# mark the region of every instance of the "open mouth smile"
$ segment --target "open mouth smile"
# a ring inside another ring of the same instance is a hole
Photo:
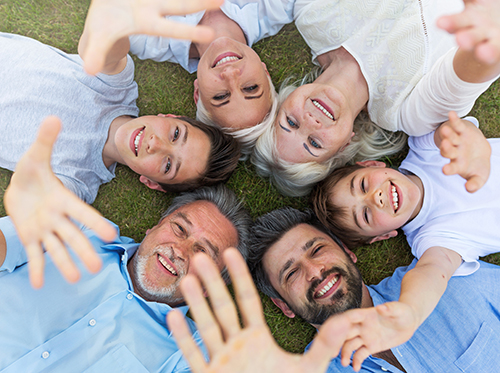
[[[231,52],[227,52],[218,56],[214,62],[213,66],[212,64],[212,68],[213,68],[229,63],[237,61],[241,59],[241,57]]]
[[[143,129],[137,130],[136,130],[132,136],[131,143],[131,147],[135,155],[138,156],[138,153],[142,143],[142,136],[144,132],[145,127],[141,128]],[[135,133],[135,137],[134,135]]]
[[[178,276],[178,274],[177,272],[171,264],[163,257],[159,254],[157,254],[157,256],[158,260],[163,267],[174,276]]]
[[[336,290],[338,286],[335,286],[340,278],[340,274],[335,274],[330,280],[326,282],[326,285],[323,281],[322,286],[318,286],[317,290],[314,295],[314,298],[317,299],[325,298],[329,296]]]
[[[391,183],[391,191],[392,199],[393,209],[395,213],[398,211],[399,205],[399,195],[397,189],[395,185]]]
[[[322,102],[314,99],[311,99],[312,102],[314,106],[318,108],[324,115],[333,121],[335,120],[333,115],[331,109]]]

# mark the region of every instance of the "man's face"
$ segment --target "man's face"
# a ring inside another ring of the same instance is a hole
[[[339,181],[329,193],[329,198],[334,205],[345,209],[347,213],[344,221],[346,227],[357,232],[362,236],[386,238],[397,234],[396,230],[404,225],[419,213],[421,205],[422,193],[411,177],[405,175],[394,169],[386,168],[385,163],[368,161],[363,163],[371,165],[357,170]]]
[[[134,171],[142,176],[141,181],[152,188],[156,183],[173,184],[178,184],[188,181],[197,179],[205,172],[211,147],[209,138],[204,132],[188,123],[173,116],[160,115],[156,116],[144,116],[136,118],[120,126],[115,135],[115,145],[124,163]]]
[[[270,110],[272,103],[267,69],[253,49],[230,38],[221,37],[212,42],[199,61],[197,76],[195,83],[195,100],[200,99],[214,121],[224,128],[241,129],[251,127],[261,122]]]
[[[278,304],[287,316],[292,317],[296,314],[313,325],[320,325],[331,315],[361,306],[362,290],[362,281],[360,273],[354,263],[356,256],[350,251],[345,251],[326,234],[307,224],[301,224],[287,232],[283,237],[270,248],[263,258],[263,265],[272,285],[286,302],[285,309]]]
[[[190,271],[190,259],[195,253],[202,252],[210,256],[221,270],[223,269],[222,252],[229,247],[236,247],[238,243],[238,237],[236,229],[227,218],[223,216],[215,205],[207,201],[196,201],[180,208],[164,218],[160,223],[147,232],[146,236],[134,256],[129,262],[129,272],[133,282],[135,291],[145,299],[175,305],[181,303],[183,299],[179,287],[180,280]]]

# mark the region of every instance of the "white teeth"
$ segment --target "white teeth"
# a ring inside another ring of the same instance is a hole
[[[138,147],[140,138],[143,133],[144,129],[140,131],[137,135],[134,141],[134,143],[136,155],[138,154]]]
[[[239,58],[235,56],[227,56],[229,57],[225,57],[218,61],[215,65],[215,67],[226,62],[232,61],[236,61],[240,59]]]
[[[391,190],[392,192],[393,201],[394,209],[397,210],[398,208],[398,203],[399,201],[395,186],[392,186]]]
[[[316,298],[318,298],[322,296],[328,291],[331,289],[334,284],[338,281],[338,277],[336,275],[336,277],[327,283],[324,288],[317,293]]]
[[[174,275],[177,276],[177,272],[170,266],[162,256],[158,255],[158,258],[161,264],[169,271]]]
[[[323,112],[326,116],[332,120],[334,120],[334,118],[332,114],[327,110],[318,102],[314,100],[312,100],[312,103]]]

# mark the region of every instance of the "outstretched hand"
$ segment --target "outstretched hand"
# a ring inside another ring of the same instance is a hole
[[[101,262],[90,243],[81,231],[70,219],[75,219],[91,228],[104,240],[112,240],[116,235],[116,230],[94,209],[82,201],[65,187],[52,171],[50,163],[52,149],[61,128],[61,121],[55,117],[48,117],[42,123],[36,140],[30,148],[19,161],[4,196],[5,207],[14,224],[27,253],[30,280],[34,288],[40,288],[43,284],[44,248],[52,258],[55,264],[69,283],[79,280],[79,271],[69,255],[65,246],[66,242],[80,258],[90,272],[96,272],[101,268]]]
[[[92,0],[85,23],[85,33],[87,38],[84,49],[80,53],[84,61],[84,67],[88,74],[94,75],[101,71],[104,66],[106,57],[116,42],[123,38],[133,34],[144,34],[191,40],[197,42],[210,42],[214,37],[215,33],[211,28],[203,26],[191,26],[170,21],[163,17],[167,15],[183,15],[196,12],[205,9],[214,9],[222,5],[223,0]]]
[[[345,341],[342,347],[341,360],[343,366],[348,366],[351,361],[352,355],[352,366],[355,371],[360,371],[362,362],[371,355],[381,352],[400,345],[409,340],[417,329],[419,325],[415,313],[409,305],[401,302],[389,302],[375,307],[355,309],[334,316],[327,320],[323,327],[328,327],[336,330],[342,325],[349,330]]]
[[[438,21],[438,27],[456,35],[457,44],[462,48],[469,51],[474,51],[476,58],[480,61],[489,64],[493,64],[500,63],[500,2],[497,0],[464,0],[465,8],[461,13],[441,17]]]
[[[475,125],[468,121],[460,119],[455,112],[449,112],[449,121],[442,124],[435,133],[436,144],[439,148],[442,156],[450,159],[450,163],[446,164],[443,168],[444,175],[451,175],[458,174],[467,180],[465,186],[468,192],[472,193],[477,191],[485,184],[489,177],[491,165],[491,146],[481,131]]]
[[[298,372],[324,372],[331,358],[339,354],[343,334],[348,329],[341,325],[335,332],[322,328],[309,351],[303,355],[290,354],[278,346],[266,325],[260,299],[245,262],[237,250],[231,248],[224,251],[223,257],[232,279],[243,324],[243,328],[240,324],[235,305],[215,265],[207,255],[199,254],[193,258],[192,262],[198,277],[189,274],[181,283],[181,289],[209,353],[210,361],[206,362],[201,352],[192,338],[182,314],[177,311],[170,312],[167,317],[168,324],[173,333],[177,343],[190,365],[193,373],[212,372]],[[201,282],[208,293],[213,312],[206,301]]]

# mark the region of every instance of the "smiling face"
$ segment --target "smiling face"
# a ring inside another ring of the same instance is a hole
[[[154,189],[158,183],[171,184],[180,184],[184,182],[198,179],[206,170],[211,145],[208,136],[201,130],[173,116],[160,115],[156,116],[145,116],[136,118],[120,126],[116,132],[115,137],[116,147],[124,163],[134,171],[142,176],[141,181]]]
[[[292,317],[297,314],[315,326],[321,324],[330,316],[361,305],[362,291],[362,279],[354,263],[356,257],[351,251],[345,251],[326,234],[307,224],[300,224],[287,232],[280,240],[270,247],[263,258],[263,267],[272,285],[285,300],[286,305],[282,302],[277,303],[287,316]]]
[[[128,267],[135,291],[145,299],[175,305],[182,302],[182,295],[179,289],[180,280],[190,271],[190,259],[195,253],[204,252],[212,258],[220,270],[223,270],[222,251],[229,247],[236,247],[238,243],[238,236],[235,228],[228,219],[223,216],[215,205],[207,201],[197,201],[183,206],[164,218],[158,225],[149,230],[136,253],[129,262]]]
[[[253,49],[230,38],[222,37],[212,42],[201,58],[198,65],[197,78],[195,82],[195,101],[200,99],[214,122],[225,128],[240,129],[251,127],[261,122],[270,110],[272,104],[270,87],[267,69]]]
[[[368,166],[357,170],[340,180],[329,193],[329,198],[332,204],[341,208],[345,209],[346,213],[343,222],[347,228],[352,230],[360,235],[368,238],[375,237],[372,241],[392,237],[397,234],[397,229],[401,227],[416,216],[420,210],[424,193],[417,178],[413,175],[407,176],[398,171],[386,167],[385,163],[368,161],[363,163]]]
[[[347,146],[353,135],[353,125],[355,117],[341,92],[330,86],[323,84],[314,83],[301,86],[296,89],[288,96],[279,109],[275,129],[278,154],[283,160],[294,163],[316,162],[321,163],[327,160]]]

